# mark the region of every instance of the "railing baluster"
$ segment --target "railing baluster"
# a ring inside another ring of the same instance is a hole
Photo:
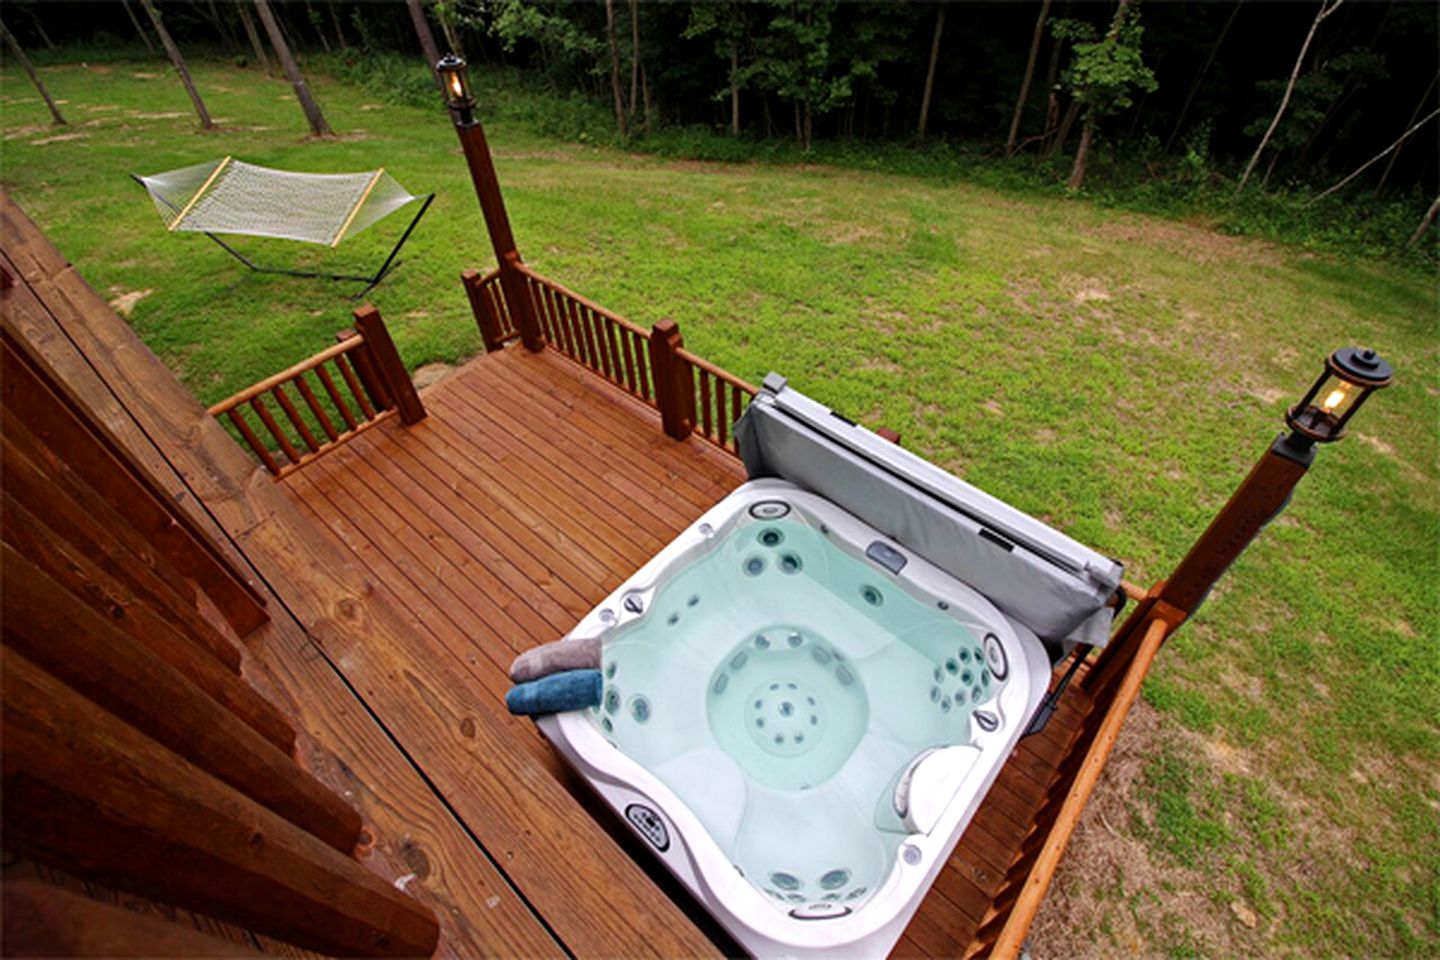
[[[293,382],[313,415],[331,442],[336,441],[339,436],[332,422],[319,403],[303,374],[298,374]]]
[[[263,395],[252,397],[249,403],[282,450],[292,463],[298,462],[300,458],[298,451],[281,429],[264,403]]]
[[[562,297],[558,299],[556,325],[559,336],[559,346],[571,359],[579,356],[571,315],[571,305],[569,299]]]
[[[621,358],[615,324],[606,318],[605,323],[606,337],[614,363],[615,371],[615,379],[618,386],[621,382],[622,367],[625,374],[624,382],[629,392],[634,393],[633,367],[627,354],[623,359],[623,365]]]
[[[640,395],[645,401],[651,401],[653,394],[651,387],[649,371],[649,354],[643,345],[645,341],[643,337],[634,331],[626,331],[626,336],[630,339],[632,348],[635,354],[637,369],[637,379]]]
[[[311,453],[318,451],[319,447],[313,434],[300,416],[298,411],[292,402],[283,390],[283,384],[278,384],[270,391]]]
[[[340,371],[354,398],[358,402],[366,420],[374,420],[375,412],[359,383],[357,378],[345,355],[335,357],[335,365]]]
[[[729,422],[726,415],[725,393],[727,386],[726,382],[717,377],[715,381],[715,393],[717,436],[719,443],[722,447],[727,445]]]
[[[238,409],[233,407],[227,413],[228,418],[269,472],[277,475],[280,471],[280,467],[267,448],[260,440]]]
[[[583,307],[572,299],[567,305],[576,348],[575,358],[594,368],[595,362],[590,345],[586,337],[585,326],[583,322]]]
[[[739,420],[742,415],[742,391],[731,383],[731,421],[732,427]],[[738,453],[738,444],[732,435],[732,441],[731,445]]]
[[[618,366],[616,359],[611,352],[607,340],[606,334],[609,321],[603,315],[591,310],[592,322],[595,326],[597,340],[601,352],[605,376],[613,382],[619,384]]]
[[[586,345],[588,365],[598,372],[602,372],[600,360],[595,343],[592,326],[589,321],[589,308],[577,304],[577,316]]]
[[[712,432],[711,399],[709,386],[710,376],[709,372],[701,368],[698,381],[701,404],[703,434],[707,437],[713,436]]]
[[[324,366],[317,366],[314,371],[343,419],[346,423],[349,430],[355,430],[357,426],[357,421],[336,386],[331,376]]]

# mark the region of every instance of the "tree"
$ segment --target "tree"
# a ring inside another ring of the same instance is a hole
[[[620,61],[615,31],[614,0],[605,0],[606,22],[606,35],[609,49],[611,85],[617,129],[622,139],[628,137],[625,103],[621,83]]]
[[[1168,152],[1182,128],[1195,96],[1198,92],[1237,16],[1244,0],[1235,0],[1232,10],[1215,42],[1210,48],[1206,59],[1190,85],[1184,102],[1177,116],[1171,132],[1163,149]]]
[[[1279,107],[1246,166],[1236,188],[1234,196],[1238,197],[1245,187],[1255,167],[1284,115],[1305,61],[1306,56],[1321,23],[1339,7],[1344,0],[1321,0],[1320,8],[1303,42],[1281,99]]]
[[[269,0],[254,0],[256,8],[266,32],[306,116],[313,135],[318,136],[331,136],[331,131],[318,104],[314,99],[282,33],[270,6]]]
[[[1398,145],[1390,155],[1390,159],[1380,177],[1375,189],[1375,194],[1378,198],[1404,146],[1403,142]],[[1440,82],[1440,73],[1437,73],[1416,105],[1410,116],[1408,123],[1413,125],[1425,103],[1429,100],[1431,94]]]
[[[1067,185],[1074,190],[1083,185],[1093,135],[1099,121],[1132,106],[1132,90],[1153,91],[1158,88],[1152,71],[1144,65],[1141,56],[1142,27],[1130,0],[1120,0],[1105,37],[1097,41],[1093,40],[1093,26],[1075,21],[1056,21],[1055,31],[1073,41],[1073,60],[1067,72],[1067,81],[1073,92],[1074,104],[1083,108],[1082,134]]]
[[[45,102],[52,116],[54,125],[68,125],[48,91],[12,33],[6,28],[4,24],[0,22],[0,30],[8,47],[27,74]]]
[[[1407,247],[1412,247],[1417,244],[1433,223],[1440,212],[1440,196],[1436,197],[1422,218],[1417,228],[1408,241]]]
[[[268,78],[274,76],[272,67],[247,6],[241,2],[238,6],[239,13],[243,28],[255,54],[257,60],[263,68]]]
[[[144,43],[148,52],[153,53],[154,47],[129,3],[128,0],[122,0],[122,4],[137,33]]]
[[[747,4],[730,0],[724,3],[695,3],[690,7],[688,24],[682,36],[688,40],[711,33],[716,34],[716,55],[728,60],[727,87],[719,96],[728,95],[730,106],[730,130],[732,136],[738,137],[741,132],[741,93],[753,70],[742,64],[742,49],[748,29]]]
[[[925,139],[929,112],[944,25],[947,3],[941,2],[937,7],[936,16],[927,71],[923,90],[917,129],[917,142]]]
[[[177,71],[196,111],[203,129],[208,130],[213,129],[213,122],[203,101],[194,85],[182,56],[163,24],[160,15],[154,6],[152,0],[138,0],[146,12],[170,59]]]
[[[633,127],[639,93],[641,66],[640,52],[639,5],[639,0],[629,0],[629,6],[631,29],[631,74],[629,100],[629,109],[630,119]],[[645,119],[647,128],[649,124],[648,109]]]
[[[440,56],[434,37],[422,6],[420,0],[406,0],[407,8],[429,70],[439,89],[444,93],[443,82],[436,68]]]
[[[1389,146],[1333,185],[1319,194],[1306,204],[1308,206],[1341,189],[1371,166],[1388,155],[1399,150],[1405,141],[1432,119],[1440,115],[1440,107],[1418,122],[1413,124],[1393,142]]]
[[[1006,143],[1006,156],[1013,156],[1020,125],[1032,81],[1040,47],[1044,36],[1045,27],[1052,0],[1043,0],[1036,22],[1020,89],[1014,109]]]

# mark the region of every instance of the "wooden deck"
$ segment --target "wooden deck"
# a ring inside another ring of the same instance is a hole
[[[369,830],[368,866],[434,907],[442,925],[441,955],[711,955],[736,949],[613,816],[570,775],[532,726],[505,713],[506,667],[517,652],[557,637],[699,514],[744,479],[736,459],[697,437],[678,442],[663,435],[657,413],[552,349],[533,354],[517,346],[478,358],[421,394],[430,416],[409,428],[394,417],[278,482],[263,472],[195,402],[9,200],[4,201],[6,261],[26,289],[14,312],[29,341],[108,417],[136,454],[195,516],[248,561],[271,601],[273,621],[246,638],[246,674],[295,719],[306,765],[358,807]],[[1021,743],[897,948],[898,955],[965,956],[980,930],[1003,920],[1014,900],[1014,866],[1044,841],[1042,806],[1057,804],[1054,782],[1079,764],[1071,745],[1085,724],[1090,701],[1076,683],[1044,734]]]

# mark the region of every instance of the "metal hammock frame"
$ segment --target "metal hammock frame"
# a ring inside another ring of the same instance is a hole
[[[422,200],[419,208],[379,268],[372,274],[366,275],[297,270],[258,264],[211,231],[197,230],[251,270],[260,273],[366,283],[365,287],[351,298],[357,300],[366,295],[404,262],[397,257],[436,197],[431,193],[413,196],[412,200]],[[174,231],[206,193],[233,159],[227,155],[197,192],[181,207],[165,196],[138,174],[129,174],[134,181],[147,190],[151,197],[162,202],[175,213],[175,219],[169,223],[168,230]],[[354,204],[339,232],[329,246],[337,246],[369,195],[368,188]],[[384,167],[374,171],[371,187],[384,172]]]

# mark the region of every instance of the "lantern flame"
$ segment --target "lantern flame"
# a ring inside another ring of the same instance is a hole
[[[1335,389],[1330,392],[1322,403],[1321,408],[1322,412],[1329,414],[1345,400],[1346,396],[1346,392],[1343,386]]]

